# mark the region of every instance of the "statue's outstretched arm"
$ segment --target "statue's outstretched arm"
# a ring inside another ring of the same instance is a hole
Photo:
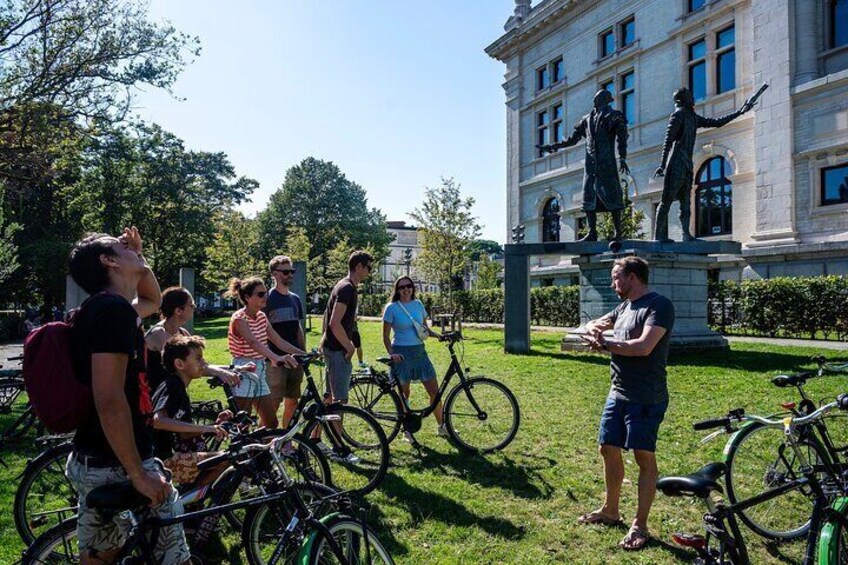
[[[582,139],[586,137],[586,124],[584,119],[581,119],[574,127],[571,135],[565,140],[552,144],[536,146],[541,150],[549,152],[556,152],[557,150],[575,145]]]

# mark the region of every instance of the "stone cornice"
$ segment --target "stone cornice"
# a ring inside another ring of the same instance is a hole
[[[545,29],[557,21],[562,14],[579,4],[584,4],[588,0],[543,0],[540,4],[533,8],[527,18],[518,25],[510,29],[484,50],[491,57],[504,62],[512,55],[516,47],[520,45],[524,39]]]

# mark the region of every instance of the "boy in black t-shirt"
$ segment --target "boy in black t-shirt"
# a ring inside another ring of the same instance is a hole
[[[220,413],[215,425],[201,425],[193,423],[191,404],[187,389],[191,380],[203,377],[206,366],[203,357],[205,341],[202,337],[179,335],[171,338],[166,344],[163,351],[163,363],[166,375],[153,396],[153,420],[156,455],[173,474],[174,482],[181,484],[194,482],[200,474],[198,462],[218,454],[218,452],[206,452],[205,445],[200,436],[205,433],[213,433],[221,440],[228,434],[219,424],[230,419],[233,415],[228,409]],[[212,470],[197,482],[197,486],[210,483],[228,466],[226,462]]]
[[[120,237],[94,233],[76,243],[70,254],[69,271],[74,281],[91,296],[74,317],[72,335],[75,372],[80,381],[90,382],[95,409],[76,431],[73,450],[66,467],[66,475],[79,496],[77,534],[81,565],[109,563],[114,560],[129,529],[129,524],[88,508],[86,501],[88,493],[101,486],[129,481],[142,494],[151,500],[151,513],[165,520],[181,513],[182,508],[161,464],[153,456],[150,397],[144,372],[144,340],[140,327],[142,318],[152,315],[160,308],[161,294],[157,280],[142,255],[142,241],[137,228],[126,228]],[[181,524],[161,528],[153,555],[160,563],[188,564],[190,555]]]

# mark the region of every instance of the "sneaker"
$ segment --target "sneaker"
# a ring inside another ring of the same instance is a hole
[[[362,460],[351,452],[344,456],[335,452],[331,450],[328,456],[335,461],[340,463],[355,464],[359,463]]]
[[[319,440],[313,442],[322,454],[329,458],[336,456],[332,449],[323,442]]]
[[[359,366],[360,369],[364,369],[368,368],[368,364],[364,362],[359,362],[358,366]]]
[[[414,441],[413,435],[409,432],[408,431],[404,431],[404,441],[405,441],[409,443],[413,443]]]
[[[441,437],[449,437],[449,434],[445,423],[442,423],[442,424],[438,426],[437,434]]]

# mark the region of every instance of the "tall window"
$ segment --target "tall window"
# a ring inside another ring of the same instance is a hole
[[[559,82],[564,79],[564,65],[562,56],[551,63],[552,84],[555,84]]]
[[[536,70],[536,90],[538,91],[547,88],[550,84],[549,73],[547,65]]]
[[[553,118],[552,123],[553,137],[552,142],[554,143],[562,141],[565,139],[564,134],[563,117],[564,119],[563,110],[563,104],[557,104],[552,108]]]
[[[630,122],[634,121],[636,113],[635,110],[635,75],[633,71],[630,71],[621,76],[621,110],[624,114],[626,119]]]
[[[688,0],[688,11],[691,12],[695,11],[705,6],[705,0]]]
[[[688,45],[688,76],[689,88],[696,100],[702,100],[706,98],[706,41],[702,39],[694,43]]]
[[[827,205],[838,204],[848,202],[848,164],[844,164],[838,166],[822,169],[821,174],[821,205]]]
[[[543,210],[543,219],[542,242],[556,242],[560,241],[560,206],[557,198],[551,198],[546,203]]]
[[[635,18],[632,17],[619,24],[619,34],[621,49],[635,42]]]
[[[696,231],[698,236],[708,236],[732,233],[732,184],[727,177],[731,172],[730,166],[723,157],[715,157],[704,163],[698,173],[696,195]]]
[[[549,124],[550,123],[549,116],[550,116],[547,110],[537,113],[537,145],[546,145],[550,143]],[[541,157],[544,156],[545,152],[540,149],[537,156]]]
[[[615,81],[611,80],[601,84],[600,90],[607,90],[612,96],[614,101],[616,91],[615,86]]]
[[[613,29],[610,29],[600,34],[600,58],[607,57],[615,52],[615,34]]]
[[[735,27],[732,26],[716,33],[716,89],[718,94],[732,90],[736,87],[735,74],[736,70],[735,47]]]
[[[829,7],[830,39],[829,37],[830,48],[834,48],[848,44],[848,0],[829,0]]]

